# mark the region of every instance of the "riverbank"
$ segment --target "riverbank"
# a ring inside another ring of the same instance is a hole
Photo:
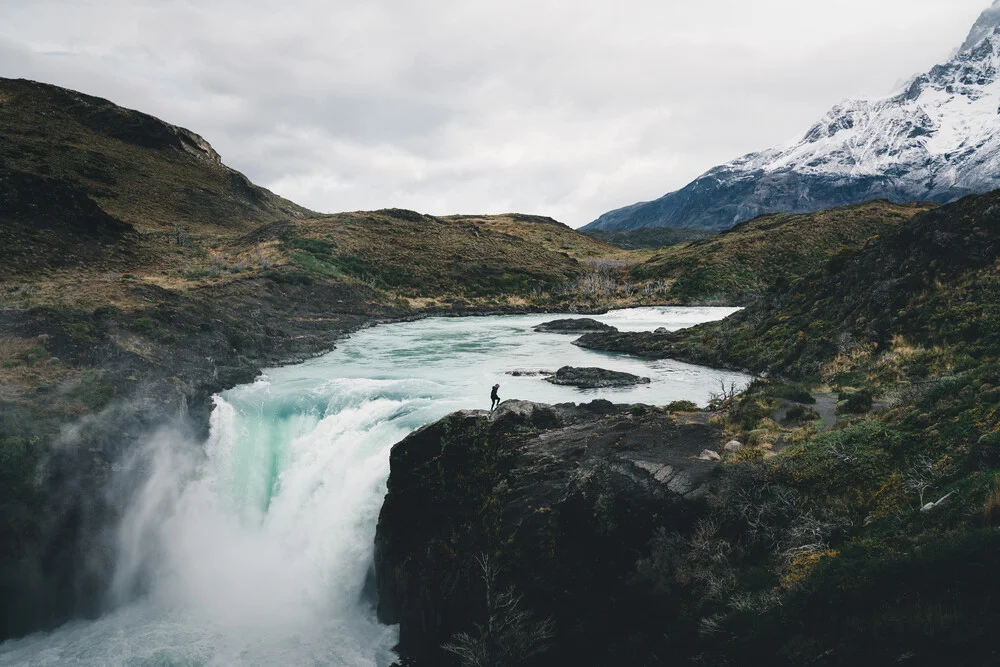
[[[266,279],[246,279],[182,294],[151,286],[135,287],[134,299],[149,305],[131,309],[104,307],[88,310],[55,307],[0,311],[0,326],[12,351],[2,372],[10,378],[0,399],[0,432],[6,464],[2,473],[0,536],[7,546],[0,555],[0,638],[54,626],[69,618],[99,614],[111,570],[108,528],[120,519],[128,493],[108,493],[111,467],[145,435],[165,423],[180,424],[197,438],[206,437],[213,394],[253,380],[263,368],[293,364],[329,351],[351,333],[383,323],[413,321],[429,317],[542,312],[542,307],[464,302],[415,310],[381,303],[367,287],[349,283],[298,284]],[[592,313],[606,309],[569,304],[564,310]]]
[[[112,462],[104,487],[125,500],[110,548],[114,562],[113,604],[92,621],[81,621],[14,642],[0,649],[0,665],[47,655],[92,666],[159,652],[177,662],[221,662],[245,649],[247,662],[272,665],[283,651],[289,665],[308,655],[327,655],[331,665],[368,665],[375,646],[396,632],[375,622],[373,608],[359,602],[371,562],[376,519],[384,497],[390,447],[413,431],[457,409],[489,406],[489,386],[500,381],[502,395],[558,403],[590,401],[599,396],[621,402],[667,403],[687,395],[704,405],[721,375],[710,369],[605,357],[571,345],[572,337],[532,331],[551,315],[432,318],[367,328],[337,342],[337,351],[292,366],[269,367],[263,377],[215,396],[208,440],[173,429],[146,433],[121,459]],[[587,391],[546,383],[538,376],[508,377],[512,369],[539,367],[550,362],[590,366],[598,363],[654,378],[650,386]],[[728,312],[666,308],[616,312],[597,318],[633,329],[659,325],[672,328]],[[109,638],[125,634],[151,637],[140,647],[121,647]]]

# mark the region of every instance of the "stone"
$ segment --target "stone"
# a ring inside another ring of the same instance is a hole
[[[659,334],[665,334],[670,333],[668,329],[664,327],[658,327],[654,332],[654,333]]]
[[[698,457],[699,460],[712,461],[721,461],[721,457],[717,451],[707,449],[702,451]]]
[[[583,389],[628,387],[643,384],[649,384],[652,380],[627,373],[592,367],[580,368],[567,366],[559,369],[553,376],[546,378],[548,382],[559,385],[572,386]]]
[[[600,322],[590,318],[573,318],[556,320],[540,324],[533,328],[534,332],[576,334],[585,333],[618,333],[618,328]]]
[[[724,445],[724,451],[728,453],[734,453],[738,452],[743,449],[744,445],[740,442],[736,440],[732,440]]]

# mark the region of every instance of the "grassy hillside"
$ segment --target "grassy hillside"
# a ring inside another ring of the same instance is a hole
[[[417,307],[450,300],[500,300],[557,304],[575,298],[577,278],[600,270],[593,261],[607,258],[616,261],[614,283],[632,259],[622,252],[549,219],[518,215],[435,218],[401,210],[333,215],[315,214],[250,183],[244,176],[226,167],[211,146],[196,134],[110,102],[56,87],[27,81],[0,79],[0,222],[0,242],[4,261],[0,265],[0,306],[19,309],[43,306],[90,308],[111,305],[126,308],[142,307],[147,299],[135,295],[152,286],[176,292],[217,288],[236,280],[254,279],[307,284],[330,282],[370,288],[375,299],[387,304],[409,297]],[[617,299],[615,287],[584,295],[584,300]]]
[[[594,229],[580,230],[587,235],[620,248],[629,250],[646,249],[657,249],[695,241],[712,236],[714,232],[700,229],[677,227],[645,227],[631,230],[600,230]]]
[[[540,305],[585,296],[576,292],[573,281],[595,270],[595,261],[628,258],[626,253],[582,235],[551,219],[520,215],[431,217],[400,209],[362,213],[346,213],[298,221],[284,232],[283,250],[291,250],[290,263],[311,273],[360,280],[399,297],[428,300],[503,298]]]
[[[173,230],[174,224],[193,224],[245,231],[262,222],[305,214],[306,210],[250,183],[245,177],[222,164],[220,157],[201,136],[137,111],[125,109],[109,101],[54,86],[23,80],[0,79],[0,153],[5,177],[15,174],[35,176],[51,184],[84,193],[112,216],[142,232]]]
[[[57,87],[20,80],[0,79],[0,214],[4,260],[0,265],[0,277],[26,272],[36,274],[44,270],[79,267],[95,271],[127,271],[138,266],[153,268],[172,263],[161,248],[167,243],[209,233],[244,232],[265,222],[302,216],[307,211],[249,182],[243,175],[224,166],[217,153],[199,136],[144,114],[119,107],[110,102]]]
[[[663,250],[632,270],[633,278],[644,283],[657,282],[665,286],[665,297],[676,302],[747,303],[773,285],[785,286],[811,272],[839,253],[854,250],[871,238],[895,228],[916,214],[931,208],[932,204],[898,205],[883,201],[874,201],[858,205],[806,215],[777,214],[765,216],[743,223],[719,235],[679,245]]]
[[[1000,355],[1000,193],[990,193],[924,212],[853,252],[844,252],[784,290],[775,290],[735,317],[674,335],[594,335],[582,342],[591,347],[749,368],[771,375],[737,398],[720,395],[718,424],[750,447],[729,458],[724,467],[725,499],[710,519],[711,530],[687,542],[664,540],[655,550],[650,575],[657,585],[680,587],[696,609],[674,621],[706,639],[700,646],[718,665],[735,656],[755,664],[766,659],[784,664],[995,664],[999,656],[989,629],[995,621],[1000,586],[995,559],[1000,538]],[[697,564],[682,583],[668,565],[700,553],[724,554],[713,563]],[[723,585],[706,596],[709,581]]]
[[[459,224],[472,224],[498,233],[520,238],[550,252],[565,253],[579,260],[599,258],[608,258],[632,261],[636,256],[630,253],[621,252],[608,243],[580,233],[566,225],[547,217],[518,214],[503,214],[488,216],[463,215],[447,216],[445,220]]]

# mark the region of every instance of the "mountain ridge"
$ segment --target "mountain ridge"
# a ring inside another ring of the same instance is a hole
[[[653,201],[641,202],[606,213],[582,229],[632,229],[649,226],[688,227],[719,230],[767,213],[807,213],[879,198],[896,202],[929,201],[941,204],[1000,187],[1000,82],[1000,5],[994,4],[981,15],[959,51],[948,61],[910,79],[903,87],[883,99],[848,99],[837,104],[792,145],[748,154],[712,169],[684,187]]]

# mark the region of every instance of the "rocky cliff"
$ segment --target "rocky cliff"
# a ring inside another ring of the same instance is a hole
[[[992,633],[1000,607],[1000,378],[1000,193],[993,192],[919,213],[787,284],[772,287],[748,308],[725,320],[678,332],[591,333],[577,343],[605,351],[750,369],[769,376],[738,396],[722,387],[704,426],[687,424],[647,408],[621,409],[600,417],[560,416],[560,408],[534,408],[509,415],[460,414],[417,434],[394,451],[390,489],[379,531],[379,577],[385,620],[401,622],[403,655],[425,657],[456,631],[476,633],[484,614],[473,555],[491,553],[536,619],[554,618],[557,633],[540,664],[869,665],[999,664],[1000,654]],[[655,485],[657,476],[703,470],[698,451],[677,429],[706,428],[705,442],[722,443],[722,459],[693,494]],[[575,455],[563,433],[579,439]],[[557,492],[535,501],[538,488]],[[463,471],[481,471],[471,484]]]
[[[539,664],[618,664],[627,655],[648,655],[649,644],[659,641],[657,604],[637,573],[638,562],[649,555],[649,543],[658,530],[687,530],[706,509],[718,463],[696,458],[704,449],[718,447],[720,433],[692,415],[678,418],[658,409],[612,405],[607,401],[551,406],[508,400],[493,413],[470,411],[458,412],[409,436],[393,448],[388,492],[379,520],[376,539],[376,572],[381,620],[400,624],[400,654],[421,664],[446,664],[440,646],[459,632],[475,632],[475,623],[485,624],[487,608],[478,558],[489,557],[501,573],[500,582],[523,595],[520,605],[539,623],[550,617],[556,630]]]

